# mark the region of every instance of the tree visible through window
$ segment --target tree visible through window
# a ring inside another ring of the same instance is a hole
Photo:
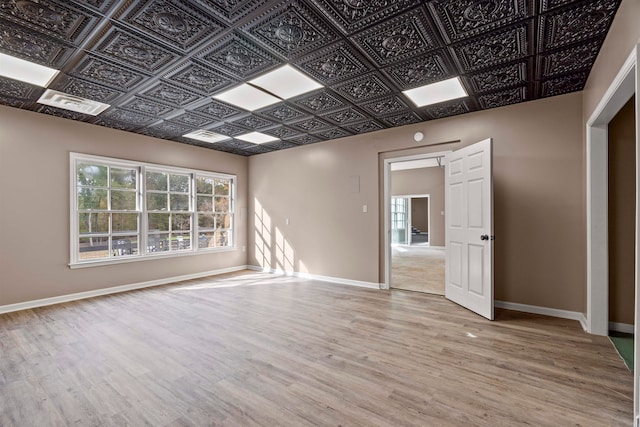
[[[78,259],[83,260],[114,257],[138,254],[139,230],[139,207],[137,198],[138,172],[137,168],[122,168],[93,163],[77,163],[76,170],[78,230]]]
[[[74,178],[72,189],[75,207],[72,219],[72,245],[71,264],[77,263],[149,256],[174,252],[192,252],[233,246],[233,193],[234,177],[229,175],[144,164],[114,159],[72,154],[72,171]]]
[[[198,222],[199,228],[198,244],[200,248],[215,247],[222,247],[231,245],[231,230],[232,226],[231,205],[231,180],[198,176],[196,177]]]
[[[147,170],[146,175],[146,197],[148,221],[148,242],[147,247],[149,252],[161,252],[191,249],[191,227],[193,214],[191,199],[191,175],[153,171]]]

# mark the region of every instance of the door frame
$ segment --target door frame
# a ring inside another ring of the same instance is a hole
[[[384,281],[381,285],[381,289],[390,289],[391,277],[391,226],[390,222],[391,218],[391,164],[405,161],[431,159],[434,158],[444,158],[445,154],[452,150],[445,151],[389,158],[383,159],[383,204],[384,244]]]
[[[640,265],[640,171],[640,95],[638,91],[640,84],[640,44],[636,44],[598,104],[586,124],[586,154],[587,172],[586,176],[587,240],[587,309],[586,318],[587,332],[599,335],[607,335],[608,331],[608,158],[608,124],[630,98],[635,93],[636,145],[636,209],[635,244],[635,307],[634,330],[636,338],[640,336],[640,291],[638,270]],[[634,373],[634,415],[633,426],[640,426],[640,373],[637,368]],[[640,367],[640,339],[635,339],[634,365]]]
[[[608,335],[608,182],[608,124],[634,93],[638,93],[638,82],[640,75],[637,65],[640,45],[636,45],[605,93],[586,124],[586,190],[587,244],[587,302],[586,325],[587,332],[598,335]],[[636,172],[636,324],[638,320],[639,309],[638,288],[638,188],[640,184],[640,176]],[[636,95],[636,148],[639,143],[639,99]],[[638,158],[636,158],[636,168],[638,168]]]

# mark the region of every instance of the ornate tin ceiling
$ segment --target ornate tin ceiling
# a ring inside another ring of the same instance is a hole
[[[581,90],[619,4],[619,0],[321,0],[279,1],[257,0],[76,0],[3,0],[0,4],[0,51],[62,70],[49,88],[113,105],[96,118],[35,103],[45,89],[0,77],[0,104],[243,155],[251,155],[485,109]],[[211,96],[285,64],[289,63],[323,84],[324,88],[251,113],[215,100]],[[470,97],[417,109],[400,91],[459,75]],[[213,144],[201,143],[180,136],[199,128],[232,136],[256,130],[280,138],[279,142],[257,145],[234,139]]]

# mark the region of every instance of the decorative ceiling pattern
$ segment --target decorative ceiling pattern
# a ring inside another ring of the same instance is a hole
[[[0,3],[0,52],[62,70],[48,88],[112,105],[96,117],[36,103],[45,89],[0,77],[0,104],[245,156],[309,144],[582,90],[621,0],[611,0],[229,0],[5,0]],[[212,96],[288,63],[326,87],[252,112],[214,100]],[[421,108],[415,107],[400,91],[458,76],[470,96]],[[211,144],[182,137],[201,128],[233,137],[256,130],[279,138],[276,142],[258,145],[234,139]]]

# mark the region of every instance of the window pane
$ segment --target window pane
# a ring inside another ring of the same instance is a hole
[[[191,214],[172,214],[172,230],[176,230],[187,231],[191,229]]]
[[[107,258],[109,253],[108,248],[108,237],[104,236],[105,237],[79,237],[79,250],[78,259],[81,260],[97,259],[102,258]]]
[[[104,210],[108,209],[107,198],[108,191],[103,189],[85,188],[78,188],[78,209],[83,210],[88,210],[92,209],[97,210]]]
[[[229,234],[227,230],[220,230],[215,232],[214,237],[215,241],[215,245],[218,247],[230,246],[232,244],[229,240]]]
[[[228,213],[224,213],[222,214],[216,214],[215,217],[216,223],[215,227],[219,229],[220,228],[230,228],[231,226],[231,215]]]
[[[136,191],[129,191],[111,190],[111,210],[136,210]]]
[[[111,168],[111,188],[117,188],[136,189],[136,169],[129,169]]]
[[[168,206],[168,194],[164,193],[147,193],[147,210],[167,210]]]
[[[109,213],[79,213],[79,234],[102,233],[109,233]]]
[[[138,237],[134,235],[132,236],[123,236],[113,237],[112,242],[112,256],[117,257],[123,256],[138,255]]]
[[[212,230],[215,226],[214,218],[213,214],[198,214],[198,224],[200,229],[210,229]]]
[[[107,167],[103,166],[80,163],[78,164],[76,169],[77,183],[78,185],[89,186],[96,186],[107,187]]]
[[[197,196],[197,211],[204,212],[209,212],[213,211],[213,198],[210,196]]]
[[[215,195],[227,195],[227,197],[230,193],[230,181],[228,180],[217,180],[219,179],[215,180]]]
[[[223,196],[217,196],[213,199],[215,199],[215,211],[218,212],[225,212],[229,211],[229,197]]]
[[[191,245],[190,234],[185,233],[177,234],[174,233],[172,240],[172,245],[171,250],[182,250],[191,249]]]
[[[204,178],[200,177],[196,179],[197,187],[197,193],[202,194],[212,194],[213,192],[213,181],[215,181],[211,178]]]
[[[180,192],[185,193],[190,191],[190,175],[182,175],[170,174],[170,191],[175,192]]]
[[[78,225],[73,231],[72,243],[78,252],[72,256],[72,262],[91,260],[108,261],[123,257],[146,256],[158,252],[167,254],[202,249],[231,246],[235,224],[233,210],[234,202],[232,198],[234,181],[230,175],[197,171],[175,167],[120,161],[99,157],[74,154],[71,166],[72,190],[76,197],[75,206],[72,210]]]
[[[215,247],[214,233],[212,232],[208,232],[204,233],[201,233],[198,239],[198,248],[204,248]]]
[[[147,252],[153,253],[158,252],[164,252],[169,250],[169,234],[149,234],[147,241]]]
[[[166,213],[149,213],[148,216],[148,229],[151,231],[169,231],[169,224],[170,214]]]
[[[176,211],[189,211],[189,195],[173,194],[172,192],[170,196],[171,206],[171,210]]]
[[[146,172],[146,190],[167,191],[167,173],[151,172]]]
[[[132,233],[137,233],[138,229],[138,213],[112,213],[112,232],[117,233],[127,232]]]

